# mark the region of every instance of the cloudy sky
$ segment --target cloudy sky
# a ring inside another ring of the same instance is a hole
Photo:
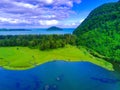
[[[1,28],[6,27],[19,27],[24,28],[22,27],[43,28],[52,26],[69,27],[77,27],[87,16],[90,12],[92,10],[96,7],[104,3],[110,2],[114,2],[119,0],[0,0],[0,26]]]

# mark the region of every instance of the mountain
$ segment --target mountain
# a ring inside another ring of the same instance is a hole
[[[106,57],[112,59],[110,60],[114,60],[118,62],[120,61],[120,0],[119,2],[109,3],[103,5],[98,7],[91,12],[88,16],[83,22],[80,26],[78,26],[76,30],[72,33],[78,36],[77,44],[80,45],[84,46],[93,50]]]
[[[64,29],[54,26],[51,27],[46,30],[51,31],[60,31]]]

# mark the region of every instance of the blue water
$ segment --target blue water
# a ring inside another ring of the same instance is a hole
[[[38,34],[36,35],[41,34],[73,34],[71,33],[75,30],[71,28],[69,29],[70,28],[66,28],[60,31],[48,31],[45,29],[29,29],[32,31],[0,31],[0,35],[35,35]]]
[[[5,70],[1,68],[0,71],[0,90],[120,90],[120,74],[113,72],[111,72],[93,64],[86,62],[71,62],[57,61],[53,61],[55,62],[51,62],[38,66],[35,68],[23,71],[15,71]]]

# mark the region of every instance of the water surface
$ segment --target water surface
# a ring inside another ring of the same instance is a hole
[[[53,61],[55,62],[50,62],[36,67],[36,68],[31,69],[22,71],[15,71],[0,69],[0,90],[120,90],[120,77],[119,79],[120,74],[114,73],[116,72],[111,72],[104,69],[93,64],[86,62],[71,62],[57,61]]]
[[[38,34],[36,35],[41,34],[73,34],[71,33],[75,30],[72,28],[66,28],[60,31],[48,31],[45,29],[28,29],[32,31],[0,31],[0,35],[34,35]]]

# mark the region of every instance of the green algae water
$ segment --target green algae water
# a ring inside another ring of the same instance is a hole
[[[27,70],[21,71],[8,70],[0,69],[0,90],[120,90],[120,74],[118,73],[109,71],[102,68],[91,63],[85,62],[72,62],[56,61],[52,61],[54,62],[49,62],[45,64],[38,66],[35,68]]]

